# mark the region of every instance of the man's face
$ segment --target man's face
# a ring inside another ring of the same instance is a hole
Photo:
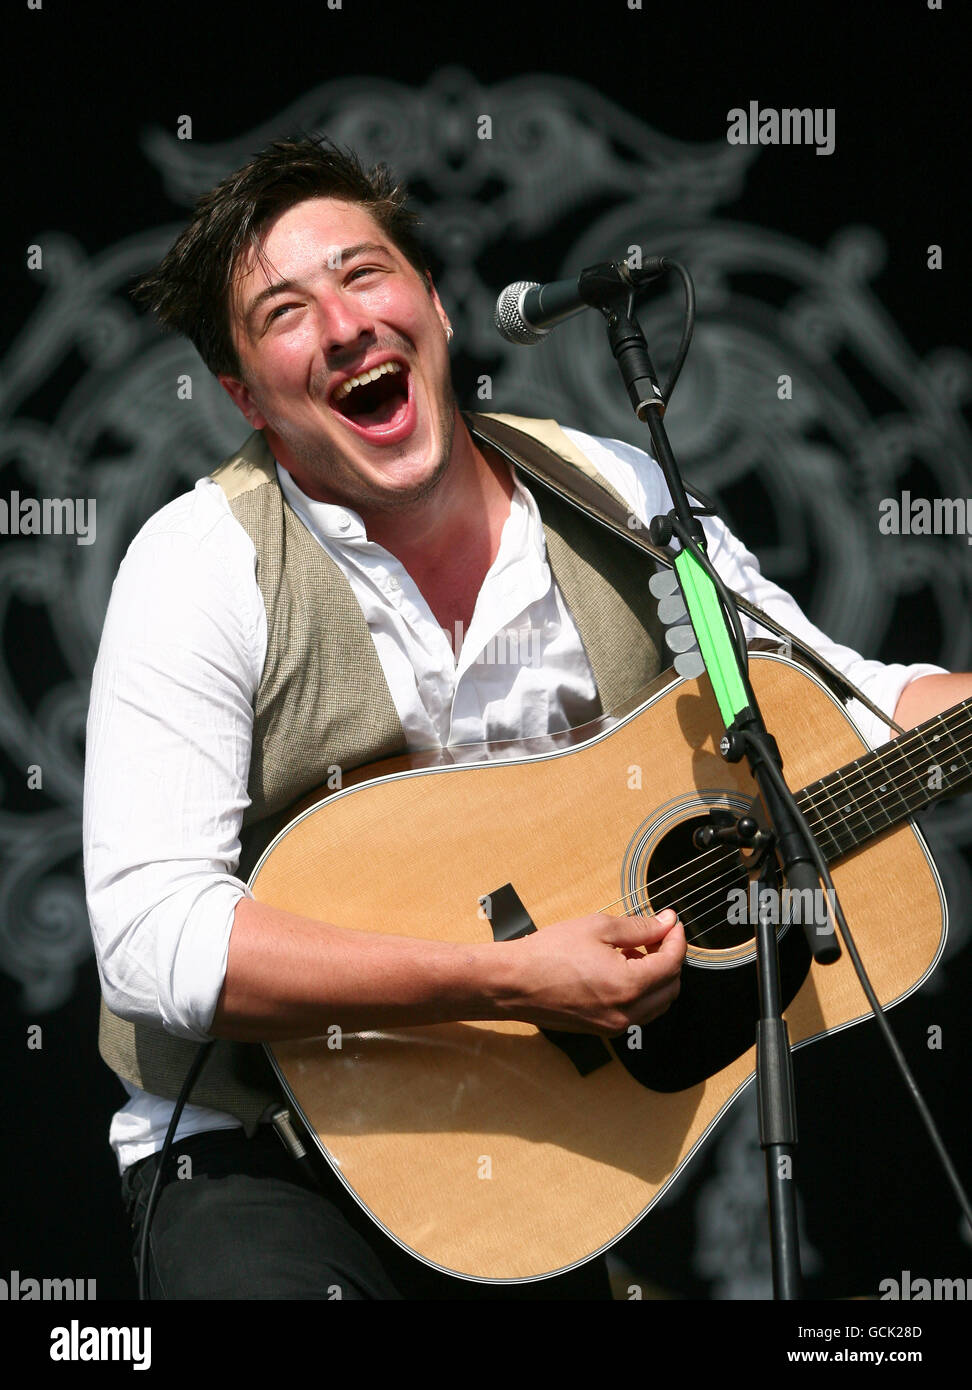
[[[450,462],[456,410],[449,369],[445,314],[436,295],[363,207],[328,197],[303,201],[277,217],[264,231],[262,259],[250,251],[239,266],[231,300],[231,318],[243,379],[220,376],[220,380],[255,429],[264,429],[274,454],[309,495],[367,510],[400,508],[429,493]],[[367,385],[360,376],[381,366],[385,370]]]

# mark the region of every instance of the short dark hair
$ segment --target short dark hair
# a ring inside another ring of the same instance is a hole
[[[197,201],[191,220],[154,272],[141,279],[133,289],[134,300],[155,312],[165,328],[185,334],[213,374],[240,375],[240,365],[231,326],[231,286],[241,254],[249,247],[261,253],[261,233],[274,216],[313,197],[331,197],[362,205],[422,277],[428,280],[428,267],[416,234],[418,218],[406,205],[406,191],[382,164],[366,172],[353,150],[341,150],[325,137],[275,141]]]

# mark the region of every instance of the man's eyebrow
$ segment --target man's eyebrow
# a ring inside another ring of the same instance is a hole
[[[329,268],[338,268],[344,263],[363,253],[387,252],[388,248],[380,243],[366,241],[338,249],[335,262],[335,248],[329,248],[324,264]],[[298,282],[292,279],[283,279],[270,284],[256,295],[245,312],[244,322],[249,323],[261,305],[271,298],[298,287]]]

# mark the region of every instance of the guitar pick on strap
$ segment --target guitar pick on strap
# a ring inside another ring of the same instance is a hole
[[[673,562],[666,552],[648,539],[643,526],[631,527],[632,512],[620,499],[593,475],[593,468],[564,435],[563,440],[578,457],[576,466],[538,437],[496,415],[465,413],[464,418],[473,435],[491,445],[526,475],[670,570]],[[840,671],[780,623],[741,595],[731,591],[740,611],[782,639],[843,698],[856,700],[897,734],[904,734],[904,729],[879,708]],[[540,433],[562,433],[554,421],[527,421],[522,424],[536,424]],[[690,493],[697,498],[701,495],[687,484]]]
[[[679,586],[677,576],[673,570],[662,570],[654,573],[649,580],[649,589],[658,601],[657,606],[659,620],[666,629],[665,638],[666,644],[674,655],[673,665],[678,674],[686,678],[696,678],[705,672],[705,665],[691,621],[684,622],[688,617],[688,610]]]

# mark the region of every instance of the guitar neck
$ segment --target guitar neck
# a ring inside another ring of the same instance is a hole
[[[828,862],[835,861],[890,828],[901,823],[938,798],[961,791],[972,784],[972,697],[800,790],[796,795],[801,811],[806,816]]]

